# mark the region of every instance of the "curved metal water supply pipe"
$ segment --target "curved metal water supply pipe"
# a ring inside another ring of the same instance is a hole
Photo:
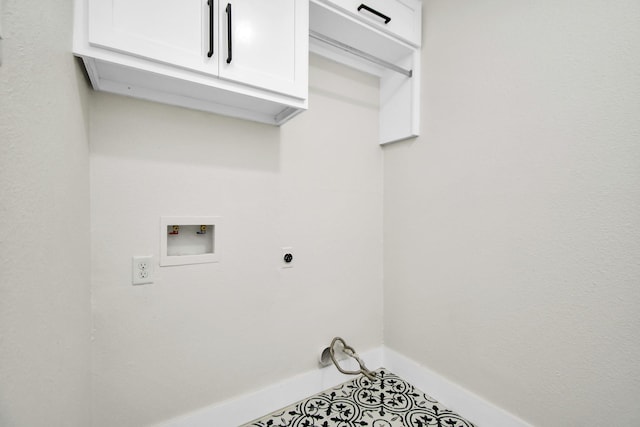
[[[372,381],[375,380],[375,373],[370,371],[366,368],[365,364],[353,348],[346,343],[341,337],[334,337],[328,349],[329,357],[339,372],[348,375],[358,375],[362,374]],[[348,356],[356,360],[360,368],[359,370],[355,371],[346,370],[341,367],[336,358],[335,347],[338,342],[342,345],[342,352]],[[328,364],[326,360],[325,353],[327,350],[326,348],[321,355],[321,363]]]

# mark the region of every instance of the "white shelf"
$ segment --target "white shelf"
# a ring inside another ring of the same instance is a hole
[[[379,77],[380,81],[380,99],[379,144],[387,144],[418,136],[420,131],[420,49],[389,31],[369,23],[327,0],[310,0],[310,50],[317,54]],[[421,14],[421,3],[414,8],[415,13]],[[328,43],[322,40],[327,38],[340,43]],[[406,75],[405,70],[410,71],[410,76]],[[394,67],[387,66],[392,63]]]

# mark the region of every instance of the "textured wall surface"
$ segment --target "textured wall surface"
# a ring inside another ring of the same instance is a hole
[[[559,427],[585,425],[640,425],[640,363],[640,154],[640,1],[570,1],[566,2],[426,0],[424,13],[423,88],[423,133],[419,139],[385,148],[385,223],[385,344],[536,425]]]
[[[91,246],[89,242],[89,154],[85,124],[85,85],[71,56],[71,2],[39,3],[4,0],[3,49],[0,85],[0,426],[88,426],[92,404],[95,426],[143,426],[226,399],[315,367],[312,351],[340,333],[361,352],[382,343],[382,230],[384,224],[384,343],[535,425],[640,425],[640,412],[634,398],[640,394],[640,315],[640,100],[640,4],[636,0],[543,2],[424,0],[423,131],[421,138],[383,148],[376,146],[377,90],[375,80],[315,57],[311,69],[311,108],[281,129],[98,93],[91,94]],[[131,255],[158,255],[160,215],[222,215],[222,263],[157,269],[155,284],[135,287],[130,284]],[[89,365],[90,309],[88,277],[92,276],[95,335],[92,370]],[[297,266],[291,270],[279,270],[280,246],[294,246]]]
[[[84,101],[86,84],[71,53],[72,1],[38,2],[4,0],[3,58],[0,71],[0,424],[4,427],[74,426],[83,427],[89,425],[90,392],[89,371],[90,340],[89,255],[89,163]]]
[[[310,109],[281,128],[99,93],[91,98],[91,191],[93,295],[95,330],[93,373],[94,426],[142,426],[197,409],[273,383],[316,367],[316,355],[338,333],[362,351],[382,344],[382,152],[376,143],[378,90],[376,79],[312,56]],[[221,263],[158,268],[159,222],[162,215],[218,215],[224,218],[217,232]],[[131,256],[153,254],[156,261],[156,283],[144,286],[131,286]],[[280,269],[281,246],[293,246],[296,258],[294,269]]]

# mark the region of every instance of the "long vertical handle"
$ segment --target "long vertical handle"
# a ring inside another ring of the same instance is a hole
[[[390,22],[391,18],[386,15],[364,4],[361,4],[357,9],[359,12],[363,9],[381,18],[386,22],[383,23],[387,24]]]
[[[228,3],[226,7],[227,19],[227,33],[228,51],[226,60],[227,64],[231,63],[232,59],[232,8],[231,3]]]
[[[209,50],[206,56],[210,58],[214,55],[214,0],[208,0],[209,10],[209,18],[210,22],[209,29]]]

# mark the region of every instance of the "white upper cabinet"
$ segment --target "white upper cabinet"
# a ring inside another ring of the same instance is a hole
[[[279,125],[307,107],[308,79],[308,0],[77,0],[75,14],[74,53],[83,59],[94,89],[107,91]]]
[[[296,96],[306,96],[308,81],[306,77],[297,75],[297,69],[303,68],[303,64],[296,64],[296,59],[307,61],[307,55],[297,51],[302,45],[297,40],[308,37],[308,29],[296,26],[296,4],[299,0],[235,0],[220,2],[220,26],[222,30],[221,58],[218,75],[223,78]]]
[[[129,54],[206,73],[218,75],[217,54],[209,58],[205,50],[205,39],[208,35],[210,8],[206,0],[183,0],[179,1],[163,0],[89,0],[89,41],[91,45]],[[214,20],[218,17],[217,6],[218,0],[213,0],[214,4],[210,11],[215,13]]]
[[[416,0],[320,0],[323,2],[337,7],[341,9],[365,23],[379,30],[394,36],[414,46],[420,46],[421,42],[421,3]]]
[[[422,13],[422,3],[417,0],[310,0],[310,49],[316,53],[380,77],[380,101],[379,134],[381,144],[386,144],[418,136],[420,132],[421,25]]]

